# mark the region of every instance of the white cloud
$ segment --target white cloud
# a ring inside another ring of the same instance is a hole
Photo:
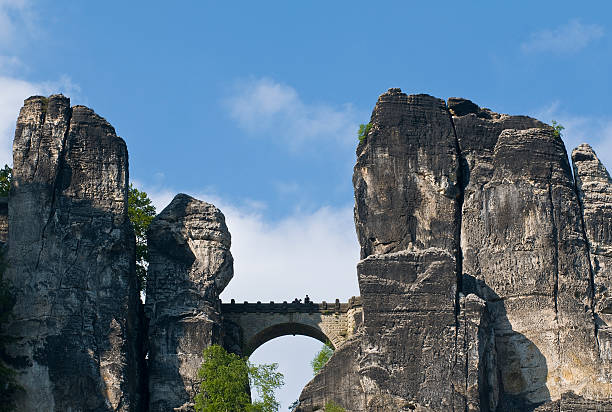
[[[307,294],[315,301],[340,299],[345,301],[352,296],[359,295],[356,268],[359,257],[359,249],[354,228],[352,206],[338,208],[322,207],[312,213],[298,212],[274,222],[267,221],[261,213],[261,207],[239,206],[228,203],[217,197],[201,193],[190,193],[193,197],[212,203],[224,213],[232,238],[231,250],[234,257],[235,276],[221,296],[225,302],[233,298],[237,301],[289,301],[297,297],[302,298]],[[148,188],[135,183],[148,193],[159,213],[171,200],[177,192],[163,189]]]
[[[578,20],[572,20],[567,23],[554,29],[546,29],[531,34],[530,39],[521,44],[521,50],[527,53],[550,52],[559,54],[572,53],[576,52],[584,48],[591,42],[600,38],[604,35],[604,28],[595,24],[583,24]]]
[[[47,95],[57,93],[63,93],[74,98],[79,96],[80,88],[72,82],[68,76],[62,76],[57,81],[33,82],[15,77],[12,73],[27,71],[27,65],[16,54],[22,41],[27,43],[35,29],[35,22],[36,16],[30,0],[0,0],[0,138],[0,167],[6,164],[12,164],[12,143],[17,117],[25,99],[33,95]]]
[[[554,120],[566,128],[562,132],[564,141],[569,155],[571,155],[572,150],[580,144],[587,143],[593,147],[597,154],[608,170],[612,172],[612,117],[602,116],[592,116],[576,115],[562,110],[561,102],[556,101],[547,107],[537,112],[533,116],[549,124]]]
[[[240,83],[234,94],[225,100],[230,116],[237,121],[238,125],[252,135],[278,137],[292,149],[296,150],[307,142],[315,140],[334,141],[343,143],[354,144],[356,132],[359,122],[364,120],[349,103],[338,107],[326,104],[312,104],[304,102],[294,88],[265,78]]]

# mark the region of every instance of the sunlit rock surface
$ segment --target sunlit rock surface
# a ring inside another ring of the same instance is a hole
[[[323,370],[307,385],[300,397],[300,411],[320,411],[331,400],[351,411],[383,411],[414,410],[527,411],[534,410],[575,411],[607,407],[612,396],[610,373],[610,330],[607,322],[609,279],[606,247],[610,237],[610,177],[590,149],[581,145],[574,153],[575,185],[564,144],[549,126],[529,117],[498,114],[461,98],[451,98],[447,103],[426,95],[408,96],[393,88],[380,97],[371,117],[371,131],[358,146],[354,176],[355,196],[355,221],[363,260],[357,265],[365,323],[356,336],[333,356]]]

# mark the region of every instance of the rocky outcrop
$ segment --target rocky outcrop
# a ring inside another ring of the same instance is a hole
[[[461,197],[458,146],[448,109],[443,101],[426,95],[407,96],[398,89],[391,89],[380,97],[372,115],[370,132],[364,141],[359,144],[353,180],[355,188],[355,221],[363,259],[358,265],[358,275],[364,310],[364,325],[360,335],[351,342],[353,356],[343,378],[334,368],[338,355],[334,355],[328,364],[305,389],[300,397],[300,411],[320,410],[327,400],[333,400],[353,411],[375,411],[404,410],[426,407],[436,410],[465,409],[467,394],[466,356],[471,350],[458,343],[459,331],[472,337],[473,331],[457,318],[458,297],[457,280]],[[339,352],[344,359],[351,356],[343,346]],[[320,390],[324,381],[328,392]]]
[[[148,361],[149,369],[149,411],[192,410],[194,398],[198,387],[197,371],[202,362],[202,350],[212,344],[221,344],[223,340],[219,296],[233,276],[233,261],[230,251],[230,236],[223,215],[216,207],[180,193],[153,221],[148,229],[149,263],[145,310],[149,323],[148,329],[149,345]]]
[[[500,115],[464,99],[452,98],[446,103],[426,95],[408,96],[393,88],[381,96],[372,114],[370,132],[359,145],[353,181],[355,188],[355,221],[363,259],[357,266],[364,313],[364,325],[359,334],[332,356],[327,366],[307,385],[300,397],[300,411],[318,411],[331,399],[353,411],[427,410],[514,411],[542,410],[571,411],[604,406],[612,396],[612,383],[601,366],[607,352],[603,345],[608,329],[602,325],[606,310],[605,292],[611,285],[604,260],[592,253],[594,272],[588,250],[605,250],[609,217],[598,213],[607,199],[609,177],[595,163],[585,174],[598,184],[577,183],[584,206],[584,223],[591,219],[583,228],[583,216],[564,146],[550,127],[530,117]],[[593,275],[597,292],[593,303]],[[578,165],[577,180],[583,179]]]
[[[572,152],[575,181],[583,211],[584,219],[584,229],[589,244],[594,294],[593,310],[596,321],[598,341],[603,370],[608,381],[612,383],[612,181],[607,171],[590,146],[583,143]]]
[[[413,247],[419,248],[438,247],[453,254],[457,248],[458,218],[458,204],[456,200],[460,193],[457,183],[458,163],[457,146],[452,124],[445,103],[441,100],[425,95],[407,96],[398,89],[391,89],[381,96],[372,114],[370,132],[365,140],[359,144],[353,182],[355,190],[355,224],[361,248],[361,259],[371,255],[401,251]]]
[[[7,349],[25,392],[18,401],[18,411],[136,411],[140,404],[138,290],[135,274],[134,235],[127,214],[128,157],[125,143],[105,120],[86,107],[80,106],[70,107],[70,100],[58,94],[50,97],[33,97],[26,100],[18,118],[14,143],[13,181],[10,195],[7,276],[14,286],[16,302],[7,333],[15,339]]]

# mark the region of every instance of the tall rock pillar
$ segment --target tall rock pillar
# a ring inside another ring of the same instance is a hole
[[[594,299],[593,311],[597,325],[597,331],[598,345],[604,374],[608,382],[612,382],[612,179],[604,166],[588,144],[582,144],[572,151],[572,159],[576,184],[583,211],[585,233],[589,243]]]
[[[222,213],[214,206],[180,193],[153,221],[148,229],[149,263],[145,311],[149,320],[148,332],[149,340],[149,412],[163,412],[175,410],[192,410],[194,398],[198,388],[197,371],[202,361],[202,351],[213,343],[222,344],[222,324],[220,316],[219,296],[233,276],[233,260],[229,250],[231,239]]]
[[[115,134],[113,127],[91,110],[82,106],[70,107],[69,99],[59,95],[48,97],[33,97],[26,100],[18,119],[13,147],[14,155],[13,179],[9,207],[8,265],[7,276],[16,290],[16,303],[7,332],[15,339],[8,351],[25,392],[18,403],[18,409],[28,411],[139,411],[139,348],[138,291],[135,273],[134,235],[127,214],[128,156],[125,142]]]
[[[483,302],[475,296],[461,303],[457,288],[460,268],[459,237],[461,210],[460,166],[457,140],[449,112],[444,101],[427,95],[406,95],[398,89],[391,89],[380,96],[372,115],[370,134],[357,146],[357,160],[353,176],[355,192],[355,224],[361,248],[361,260],[357,267],[360,290],[364,309],[364,328],[336,352],[326,366],[306,387],[300,397],[300,411],[322,410],[325,402],[332,400],[352,411],[441,410],[465,410],[470,398],[468,383],[468,352],[474,351],[474,344],[468,342],[477,332]],[[470,311],[470,316],[458,317],[460,307]],[[469,324],[474,317],[477,324]]]

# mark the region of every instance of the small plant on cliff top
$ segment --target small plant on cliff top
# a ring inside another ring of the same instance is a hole
[[[315,356],[315,358],[311,361],[311,365],[313,370],[313,374],[316,375],[326,364],[333,354],[333,348],[328,340],[325,345],[321,349]]]
[[[563,126],[556,121],[552,119],[552,123],[553,133],[556,137],[561,138],[563,137],[562,131],[565,129],[564,126]]]
[[[148,264],[148,251],[146,233],[148,227],[156,214],[156,210],[146,192],[137,190],[130,182],[128,194],[128,216],[134,228],[136,239],[136,271],[139,282],[139,287],[142,291],[146,284],[146,279]]]
[[[371,123],[366,123],[368,124],[360,124],[358,132],[358,138],[360,142],[363,142],[367,136],[371,128]]]
[[[260,365],[253,365],[246,359],[232,353],[228,353],[225,349],[218,345],[213,345],[203,350],[203,362],[198,372],[198,376],[201,380],[200,389],[195,399],[195,411],[200,412],[277,412],[280,405],[274,395],[274,390],[284,384],[284,378],[282,374],[276,371],[278,364]],[[261,400],[251,403],[248,392],[249,384],[257,390]]]

